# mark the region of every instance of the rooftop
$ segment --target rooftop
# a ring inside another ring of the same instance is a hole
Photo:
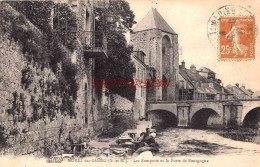
[[[210,82],[214,84],[214,89],[213,87],[211,88],[208,84],[204,84],[199,87],[197,87],[197,91],[200,93],[215,94],[219,93],[222,94],[229,94],[229,92],[222,86],[216,82],[214,81],[210,81],[209,79],[205,78],[202,76],[197,72],[192,72],[192,70],[184,68],[180,68],[179,71],[180,75],[186,80],[191,87],[195,87],[195,83],[208,83]],[[221,91],[225,90],[224,91],[224,92]],[[223,88],[225,89],[222,89]]]
[[[173,34],[177,34],[174,31],[168,24],[160,14],[157,10],[157,9],[152,8],[147,14],[136,26],[133,31],[136,32],[147,30],[153,29],[157,29]]]
[[[210,69],[206,67],[202,67],[198,70],[201,72],[203,72],[208,73],[208,72],[216,74],[215,72]]]
[[[189,69],[183,68],[185,69],[179,69],[179,72],[182,77],[186,80],[190,82],[194,82],[192,81],[198,82],[202,81],[203,82],[207,82],[207,79],[206,79],[197,73],[195,72],[193,72]]]

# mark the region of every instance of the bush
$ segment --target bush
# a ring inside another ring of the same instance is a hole
[[[75,78],[78,71],[77,66],[69,61],[65,61],[62,63],[63,73],[64,77],[68,85],[68,89],[67,90],[69,91],[67,91],[70,96],[72,96],[75,101],[77,98],[78,85],[76,81],[76,78]]]
[[[52,5],[57,9],[58,5],[51,2],[33,2],[29,1],[21,2],[16,1],[16,2],[11,1],[9,2],[2,2],[1,5],[3,5],[1,18],[4,24],[3,28],[3,32],[8,34],[13,39],[21,44],[22,51],[29,62],[33,61],[43,67],[50,66],[54,73],[56,73],[58,63],[62,63],[62,72],[57,83],[50,82],[50,91],[61,95],[63,99],[67,104],[63,104],[64,114],[70,114],[70,116],[75,116],[76,114],[74,110],[74,103],[77,98],[77,92],[79,88],[76,80],[76,76],[78,71],[77,66],[71,63],[67,58],[68,51],[62,45],[63,43],[69,50],[73,51],[77,40],[73,34],[74,28],[73,26],[76,16],[67,4],[59,4],[59,18],[55,14],[54,23],[54,31],[50,26],[50,12]],[[34,122],[41,118],[44,118],[48,115],[52,120],[56,115],[55,111],[57,110],[56,105],[51,102],[45,102],[43,106],[42,113],[39,113],[41,106],[33,100],[33,96],[31,100],[33,110],[32,117],[27,122]],[[21,82],[25,87],[26,90],[33,81],[33,71],[28,67],[22,70],[22,75]],[[8,110],[9,113],[14,115],[17,110],[17,97],[14,97],[13,108]],[[25,121],[27,116],[25,112],[21,112],[21,116],[18,120]],[[64,21],[68,22],[68,28],[66,32],[64,28]],[[17,15],[16,13],[9,5],[16,9],[20,14]],[[41,88],[43,86],[42,80],[40,81]],[[34,26],[28,23],[29,20]],[[64,38],[67,33],[68,36]],[[41,32],[38,32],[40,28]]]
[[[8,146],[7,137],[5,134],[5,128],[4,127],[0,125],[0,148],[2,148]]]
[[[31,71],[30,67],[27,67],[22,70],[22,75],[21,84],[25,86],[25,89],[27,89],[30,85],[31,84],[33,83],[32,70]]]
[[[30,119],[31,119],[31,122],[37,122],[40,118],[41,114],[39,112],[40,107],[41,109],[41,105],[39,103],[35,102],[33,102],[32,105],[33,109],[32,116]]]
[[[19,134],[19,130],[15,128],[14,130],[13,128],[10,132],[10,135],[17,136]]]
[[[22,111],[21,114],[20,118],[19,116],[19,121],[22,122],[26,121],[27,117],[27,115],[25,111]]]

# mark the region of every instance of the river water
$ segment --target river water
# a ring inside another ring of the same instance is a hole
[[[172,128],[168,128],[163,130],[159,130],[156,137],[156,140],[160,146],[160,150],[158,156],[162,157],[187,156],[193,156],[218,155],[260,155],[260,135],[254,134],[253,133],[247,134],[244,132],[236,131],[228,132],[213,130],[206,130],[188,129]],[[243,141],[237,141],[239,140],[245,140]]]

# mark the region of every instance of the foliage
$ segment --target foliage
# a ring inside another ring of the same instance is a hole
[[[46,2],[38,1],[10,1],[6,3],[10,4],[13,7],[20,13],[21,13],[33,24],[43,31],[46,32],[50,30],[50,24],[49,26],[50,20],[51,10],[52,6],[53,8],[54,2],[50,1],[44,1]]]
[[[39,112],[41,111],[39,111],[41,107],[41,104],[36,102],[33,102],[32,105],[33,109],[32,116],[30,119],[31,122],[36,122],[40,119],[40,115],[41,116]]]
[[[20,97],[16,91],[14,92],[13,93],[13,99],[14,99],[12,103],[12,108],[8,109],[7,111],[8,115],[13,115],[13,116],[14,118],[14,123],[18,121],[19,122],[24,122],[27,118],[27,114],[25,110],[25,106],[24,99],[25,101],[24,97],[25,98],[23,93],[20,94]],[[16,115],[18,115],[18,120],[17,117],[14,117]]]
[[[32,85],[33,80],[32,73],[32,69],[31,71],[30,67],[27,67],[22,70],[22,75],[21,84],[24,85],[25,89],[27,89],[28,88],[31,83]]]
[[[49,101],[48,104],[47,112],[48,116],[52,121],[53,119],[56,115],[56,111],[55,113],[56,109],[56,107],[54,103],[55,102]]]
[[[106,9],[98,9],[94,12],[96,12],[96,30],[104,29],[106,31],[108,44],[108,59],[101,61],[96,65],[95,74],[96,79],[108,79],[106,80],[116,79],[133,80],[133,73],[136,72],[130,56],[132,52],[133,48],[127,45],[127,42],[124,33],[129,30],[130,32],[132,27],[136,22],[134,20],[134,15],[127,2],[123,0],[124,1],[111,1],[110,8]],[[132,101],[134,100],[135,96],[135,88],[126,88],[122,87],[116,88],[113,85],[110,89],[110,92],[114,93],[118,93],[118,94],[127,98]],[[117,17],[116,21],[111,24],[107,23],[104,18],[109,14]]]
[[[74,116],[74,103],[77,97],[78,85],[76,81],[77,67],[67,59],[70,50],[72,51],[75,47],[76,40],[72,34],[74,28],[72,22],[75,21],[75,15],[68,6],[67,4],[55,4],[51,1],[12,1],[8,2],[2,2],[3,8],[1,17],[3,22],[3,32],[8,34],[13,39],[21,44],[22,51],[29,62],[33,62],[42,66],[42,69],[49,65],[55,74],[58,69],[58,64],[62,64],[62,73],[58,75],[59,79],[58,83],[50,82],[49,96],[51,91],[62,96],[63,99],[69,103],[66,107],[62,107],[67,110],[63,113],[68,113],[72,116]],[[57,106],[47,101],[42,107],[42,113],[40,113],[39,102],[35,102],[32,97],[32,104],[33,110],[32,117],[27,120],[30,122],[34,122],[49,115],[51,120],[56,116]],[[33,81],[32,70],[28,67],[22,70],[22,85],[25,85],[26,90]],[[59,12],[54,17],[54,29],[51,28],[50,23],[51,22],[50,17],[52,6]],[[14,115],[17,109],[17,103],[15,98],[12,109],[7,110],[9,113]],[[24,121],[27,117],[26,112],[22,111],[19,115],[19,120]],[[19,12],[18,14],[8,5],[5,3],[9,4]],[[43,87],[43,81],[40,82],[42,89]],[[66,51],[66,47],[70,49]]]
[[[74,103],[73,103],[77,98],[77,91],[79,87],[77,82],[75,76],[78,70],[76,65],[71,63],[72,62],[64,61],[62,65],[63,67],[63,72],[62,70],[63,75],[59,77],[59,81],[61,92],[63,92],[62,99],[62,103],[61,110],[62,110],[64,114],[68,114],[72,117],[73,116],[75,116]]]
[[[53,20],[53,25],[55,30],[57,30],[57,33],[62,42],[66,47],[72,51],[73,51],[76,45],[75,30],[77,27],[75,26],[76,18],[76,14],[72,11],[68,5],[69,4],[62,3],[64,4],[56,4],[55,7],[54,7],[57,12],[54,17]]]
[[[3,8],[2,9],[2,19],[4,23],[3,26],[3,32],[8,33],[9,33],[10,37],[21,44],[22,50],[23,53],[27,55],[27,58],[30,62],[33,58],[33,60],[44,66],[45,65],[49,62],[49,55],[48,57],[49,50],[47,47],[48,41],[47,41],[42,37],[42,33],[38,31],[37,30],[36,28],[27,21],[25,16],[20,14],[14,14],[14,12],[6,3],[5,5],[2,1]]]
[[[74,116],[75,118],[76,114],[74,109],[74,105],[72,100],[66,93],[63,97],[62,101],[61,110],[63,113],[64,114],[66,115],[69,114],[71,118],[72,117]]]
[[[53,22],[53,28],[55,31],[55,35],[57,35],[64,45],[72,51],[74,50],[76,41],[72,32],[76,29],[73,25],[74,21],[76,20],[76,16],[74,12],[69,8],[68,4],[62,3],[55,3],[51,1],[24,1],[20,2],[15,1],[11,1],[7,3],[9,4],[26,17],[30,22],[41,30],[41,31],[46,33],[47,37],[48,38],[52,35],[47,33],[53,31],[50,24],[52,22],[51,13],[52,10],[57,11],[54,13]]]
[[[110,29],[110,31],[112,26],[113,31],[125,33],[128,31],[131,31],[131,29],[136,22],[134,19],[135,19],[135,16],[133,12],[130,8],[129,3],[124,0],[119,0],[121,1],[110,1],[110,6],[108,9],[100,8],[96,9],[96,19],[99,23],[100,26],[104,28],[104,26],[107,30]],[[113,23],[109,25],[109,24],[105,19],[106,15],[107,17],[109,15],[113,17],[114,17],[114,22],[111,22]]]
[[[10,135],[17,136],[19,133],[19,131],[16,127],[14,130],[13,128],[10,132]]]
[[[8,138],[5,134],[5,128],[4,127],[0,125],[0,148],[6,147],[8,145],[7,138]]]
[[[53,146],[46,141],[44,141],[44,148],[43,155],[46,157],[51,157],[54,152],[53,147]]]
[[[115,137],[121,134],[127,129],[132,129],[136,128],[136,124],[134,118],[132,114],[127,115],[121,114],[124,113],[126,111],[120,111],[116,110],[118,111],[111,111],[114,112],[120,112],[122,113],[118,115],[112,115],[111,124],[112,122],[113,127],[108,130],[108,131],[104,133],[100,136],[98,137],[107,137],[112,138],[110,137]]]
[[[12,108],[8,109],[7,111],[8,115],[13,115],[14,116],[16,112],[18,107],[17,106],[18,99],[16,98],[18,98],[18,94],[16,90],[15,92],[11,93],[13,94],[13,99],[14,99],[12,103]]]
[[[27,117],[27,115],[25,111],[24,110],[21,112],[21,116],[19,116],[19,122],[23,122],[26,121]]]
[[[77,96],[78,84],[77,84],[75,76],[76,76],[78,70],[76,65],[68,61],[64,61],[66,62],[63,62],[62,67],[63,65],[63,75],[66,81],[67,87],[68,90],[71,90],[69,91],[67,91],[69,95],[73,97],[74,100],[76,100]]]

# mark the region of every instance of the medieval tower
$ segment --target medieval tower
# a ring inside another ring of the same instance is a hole
[[[177,99],[178,93],[178,76],[179,70],[178,65],[179,61],[178,46],[178,36],[175,32],[158,12],[156,9],[152,8],[147,14],[136,26],[130,36],[130,44],[134,46],[134,51],[141,51],[145,53],[144,63],[149,67],[149,71],[147,74],[147,79],[170,80],[170,85],[166,88],[160,87],[152,89],[147,89],[147,100],[155,100],[172,101]]]

